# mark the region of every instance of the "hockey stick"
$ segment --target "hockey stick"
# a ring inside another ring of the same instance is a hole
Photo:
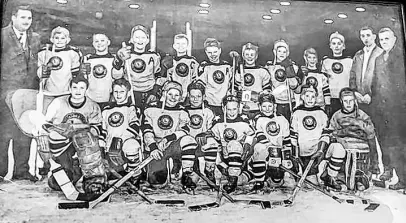
[[[128,186],[144,199],[146,201],[151,204],[163,204],[168,206],[179,205],[185,205],[185,201],[183,200],[154,200],[148,197],[145,193],[140,190],[130,182],[128,181],[127,181],[124,183]],[[113,169],[108,170],[116,177],[120,180],[123,176],[117,172]]]
[[[293,205],[294,200],[297,194],[301,188],[313,164],[315,160],[315,158],[314,158],[310,160],[308,164],[299,181],[294,190],[292,195],[288,200],[290,203],[290,205]]]

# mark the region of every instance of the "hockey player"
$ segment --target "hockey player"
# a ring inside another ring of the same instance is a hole
[[[88,70],[84,72],[88,73],[87,77],[89,81],[89,87],[87,91],[87,96],[96,102],[102,107],[110,100],[112,88],[113,76],[112,71],[113,67],[112,63],[115,57],[109,52],[110,40],[105,34],[94,34],[92,43],[95,50],[95,52],[91,54],[86,55],[83,62],[90,65],[85,66]]]
[[[371,119],[365,112],[358,108],[357,97],[356,99],[355,91],[348,87],[349,88],[343,88],[340,92],[340,100],[342,104],[342,109],[334,113],[330,121],[329,129],[333,130],[333,135],[339,143],[343,145],[347,152],[346,171],[346,178],[350,178],[349,187],[350,189],[363,190],[369,188],[369,182],[372,174],[379,174],[378,157],[375,138],[375,129]],[[351,164],[356,166],[351,167],[353,170],[350,174],[348,169]]]
[[[139,135],[140,127],[140,119],[139,121],[140,111],[132,105],[127,95],[131,92],[131,86],[129,82],[123,78],[113,80],[112,89],[113,87],[113,96],[115,101],[105,107],[102,113],[102,130],[100,135],[103,140],[102,145],[107,153],[107,158],[110,162],[110,166],[118,172],[122,172],[127,173],[136,167],[137,167],[140,161],[140,144],[141,136]],[[138,182],[141,171],[132,178],[132,182]]]
[[[199,64],[196,59],[192,56],[187,55],[187,51],[189,44],[188,37],[184,34],[177,34],[174,38],[173,48],[176,52],[176,56],[172,57],[173,56],[168,56],[164,58],[162,62],[163,70],[167,69],[167,78],[171,81],[175,81],[181,84],[183,92],[182,99],[182,103],[186,99],[188,92],[187,87],[191,82],[197,78]]]
[[[133,92],[135,99],[135,105],[143,110],[147,104],[156,101],[159,88],[162,83],[157,83],[156,81],[161,70],[160,65],[160,55],[154,52],[147,51],[146,48],[150,41],[150,35],[148,29],[141,25],[135,25],[131,31],[131,37],[128,43],[123,43],[122,48],[119,49],[113,63],[113,67],[117,70],[123,69],[125,78],[129,80],[132,86]]]
[[[277,112],[285,116],[289,121],[291,116],[292,110],[295,106],[295,96],[293,91],[298,87],[300,78],[297,75],[299,69],[297,65],[289,57],[289,45],[283,40],[277,40],[274,44],[273,51],[274,57],[274,61],[267,61],[267,68],[271,76],[271,80],[273,87],[272,93],[275,97],[277,105]]]
[[[300,69],[303,74],[303,78],[302,83],[304,85],[313,85],[320,93],[316,99],[316,106],[323,108],[326,112],[329,117],[331,112],[331,95],[327,75],[321,72],[321,67],[318,61],[318,56],[317,51],[313,48],[309,48],[304,51],[304,58],[306,65],[301,67]],[[300,93],[300,87],[297,87],[298,93]]]
[[[265,90],[271,91],[272,84],[270,79],[270,75],[268,70],[256,64],[258,57],[258,53],[259,47],[251,43],[246,43],[242,48],[242,53],[243,63],[240,68],[236,73],[235,82],[235,86],[237,91],[237,95],[241,96],[244,105],[242,110],[247,114],[249,119],[252,119],[259,111],[257,102],[259,93]]]
[[[189,115],[190,119],[190,135],[197,140],[205,136],[205,132],[212,128],[213,122],[215,118],[213,111],[207,106],[207,101],[205,101],[205,91],[204,84],[199,80],[198,80],[191,83],[188,87],[188,91],[189,105],[185,107],[185,108]],[[215,182],[214,174],[217,151],[218,146],[216,141],[212,137],[207,145],[207,142],[197,150],[196,155],[198,157],[204,157],[205,161],[205,167],[204,172],[209,179],[213,182]]]
[[[331,136],[331,132],[328,128],[328,118],[325,112],[319,107],[315,105],[318,92],[312,85],[306,85],[302,87],[301,98],[304,103],[296,108],[292,115],[291,124],[291,129],[292,145],[299,148],[299,157],[302,161],[305,169],[311,159],[315,159],[315,160],[308,174],[307,179],[316,184],[318,184],[318,180],[317,176],[318,170],[318,166],[325,157],[329,160],[326,168],[320,177],[326,187],[330,187],[336,190],[342,190],[342,185],[337,180],[337,175],[343,163],[346,152],[342,145],[333,141]]]
[[[237,189],[238,178],[242,171],[241,169],[244,161],[249,155],[251,146],[253,141],[254,131],[249,124],[247,116],[239,114],[241,100],[234,95],[227,95],[222,102],[225,115],[214,123],[212,128],[203,134],[196,136],[200,146],[205,147],[208,143],[207,147],[214,148],[215,144],[207,139],[213,137],[217,142],[217,146],[220,146],[220,151],[217,156],[216,165],[222,174],[228,178],[228,182],[222,188],[229,194]]]
[[[327,56],[323,57],[322,64],[322,72],[327,74],[331,93],[331,111],[329,115],[329,119],[337,111],[341,108],[341,105],[339,97],[339,93],[341,89],[345,87],[349,87],[349,83],[350,73],[352,67],[353,59],[347,56],[343,56],[343,52],[345,48],[345,39],[343,35],[337,32],[334,32],[329,36],[330,48],[332,51],[332,56]]]
[[[231,67],[227,61],[220,60],[220,56],[222,51],[220,42],[213,38],[207,38],[204,43],[205,52],[207,56],[209,61],[204,61],[200,63],[198,78],[202,80],[205,85],[206,91],[206,98],[210,107],[213,111],[216,116],[223,116],[222,105],[222,99],[227,95],[230,88],[230,84],[232,76],[232,72]]]
[[[47,110],[45,118],[47,122],[57,126],[61,126],[62,131],[50,131],[49,135],[50,149],[52,156],[51,168],[52,174],[48,181],[48,185],[55,190],[62,190],[66,197],[71,200],[90,199],[94,195],[98,195],[104,192],[107,181],[107,177],[101,156],[101,152],[98,142],[98,136],[100,129],[102,118],[100,108],[96,103],[85,96],[88,85],[88,80],[79,74],[70,81],[70,95],[55,98],[49,106]],[[78,193],[74,186],[82,176],[83,174],[83,189],[85,194]],[[82,126],[90,126],[90,130],[74,131]]]
[[[180,101],[183,94],[181,85],[177,82],[169,81],[164,84],[163,89],[163,100],[148,107],[144,113],[145,117],[145,121],[142,128],[145,144],[145,149],[154,159],[147,167],[147,177],[148,181],[152,186],[166,183],[168,179],[167,159],[171,158],[176,162],[181,159],[182,172],[181,183],[186,192],[195,189],[198,178],[197,174],[193,171],[193,167],[195,160],[195,154],[197,147],[195,139],[189,135],[189,129],[188,124],[190,121],[188,114],[181,105]]]
[[[60,95],[69,93],[69,84],[71,79],[78,74],[82,55],[78,48],[68,45],[71,40],[69,30],[59,26],[52,30],[50,40],[52,43],[51,47],[47,46],[38,52],[38,68],[37,73],[39,78],[47,78],[44,90],[54,95]]]
[[[261,190],[264,186],[265,178],[268,178],[272,184],[276,184],[283,185],[284,171],[279,169],[279,165],[281,164],[288,168],[293,168],[292,157],[292,150],[290,134],[290,126],[288,121],[284,116],[277,113],[276,110],[276,101],[274,96],[267,92],[265,92],[260,94],[258,101],[260,112],[254,119],[254,127],[256,135],[256,142],[253,155],[248,166],[248,170],[243,172],[239,181],[243,183],[248,182],[253,178],[255,182],[253,190]]]

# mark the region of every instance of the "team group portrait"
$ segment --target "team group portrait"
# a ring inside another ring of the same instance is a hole
[[[403,222],[406,217],[406,110],[405,25],[404,4],[369,1],[352,2],[237,0],[208,1],[111,0],[10,0],[2,2],[0,97],[0,222],[287,222],[345,222],[392,223]]]

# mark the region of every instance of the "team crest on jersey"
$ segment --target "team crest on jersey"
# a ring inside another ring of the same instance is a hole
[[[75,112],[72,112],[65,115],[62,121],[62,123],[79,124],[87,124],[87,120],[83,114]]]
[[[164,130],[168,130],[172,128],[174,123],[172,117],[168,115],[163,115],[158,118],[158,126],[159,128]]]
[[[190,117],[190,127],[194,129],[199,129],[201,128],[203,124],[203,120],[202,116],[198,115],[199,114],[195,114]]]
[[[63,64],[63,63],[62,59],[58,56],[54,56],[50,58],[49,62],[51,65],[51,70],[58,70],[62,68]]]
[[[181,77],[186,77],[189,73],[189,66],[186,64],[182,62],[182,63],[177,64],[176,68],[175,69],[177,75]]]
[[[120,112],[113,112],[108,118],[108,122],[110,126],[114,127],[118,127],[122,125],[124,121],[124,117],[122,113]]]
[[[332,70],[334,73],[339,74],[343,72],[343,64],[342,64],[339,62],[334,62],[332,65]]]
[[[287,76],[285,70],[280,68],[281,69],[277,69],[275,72],[275,79],[279,82],[284,82],[286,80]]]
[[[244,75],[244,85],[250,87],[248,86],[252,86],[255,82],[255,77],[250,73],[248,73]]]
[[[225,78],[225,74],[220,70],[215,70],[217,71],[214,71],[213,76],[213,80],[216,82],[214,83],[220,84],[224,83]]]
[[[228,142],[232,140],[236,140],[237,138],[237,133],[234,129],[230,128],[226,128],[224,131],[223,136],[226,142]]]
[[[134,59],[131,64],[131,67],[133,71],[137,73],[141,73],[145,71],[146,67],[146,64],[144,60],[140,59]]]
[[[316,128],[317,124],[316,119],[312,116],[307,116],[303,118],[303,126],[308,130],[312,130]]]
[[[308,77],[306,80],[306,84],[309,85],[311,85],[315,87],[316,89],[318,85],[318,80],[314,77]]]
[[[277,136],[278,135],[280,131],[280,126],[274,121],[272,121],[268,123],[266,127],[266,131],[269,135],[273,136]]]
[[[106,76],[107,74],[107,70],[105,66],[101,64],[97,64],[99,65],[94,66],[93,70],[93,74],[95,78],[102,78]]]

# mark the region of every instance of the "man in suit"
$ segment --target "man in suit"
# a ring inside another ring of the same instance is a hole
[[[11,112],[6,106],[5,99],[8,92],[23,88],[38,88],[38,82],[36,73],[37,63],[37,53],[40,47],[40,39],[39,34],[33,32],[30,29],[32,22],[32,11],[29,6],[18,6],[12,10],[11,24],[1,29],[1,62],[0,85],[0,176],[3,177],[8,173],[8,147],[10,139],[13,139],[13,151],[15,163],[13,179],[18,180],[26,179],[27,180],[36,181],[37,179],[28,172],[29,168],[28,164],[31,139],[20,131],[13,120]]]
[[[397,41],[397,37],[390,28],[385,27],[380,30],[378,34],[380,44],[384,51],[381,55],[378,56],[375,63],[374,78],[372,84],[371,118],[375,123],[379,142],[382,148],[382,157],[385,171],[380,177],[381,180],[389,180],[392,176],[393,167],[395,169],[400,181],[394,185],[390,185],[389,189],[397,190],[406,188],[406,137],[404,137],[406,130],[406,86],[404,44],[401,40]]]
[[[352,89],[356,91],[356,94],[359,102],[360,109],[364,111],[369,115],[369,106],[368,106],[371,102],[371,85],[373,77],[375,66],[375,61],[378,56],[383,52],[382,48],[376,45],[375,41],[377,36],[374,32],[373,27],[366,26],[361,28],[359,32],[360,38],[364,45],[364,47],[355,53],[352,66],[350,73],[350,80],[349,84]]]

